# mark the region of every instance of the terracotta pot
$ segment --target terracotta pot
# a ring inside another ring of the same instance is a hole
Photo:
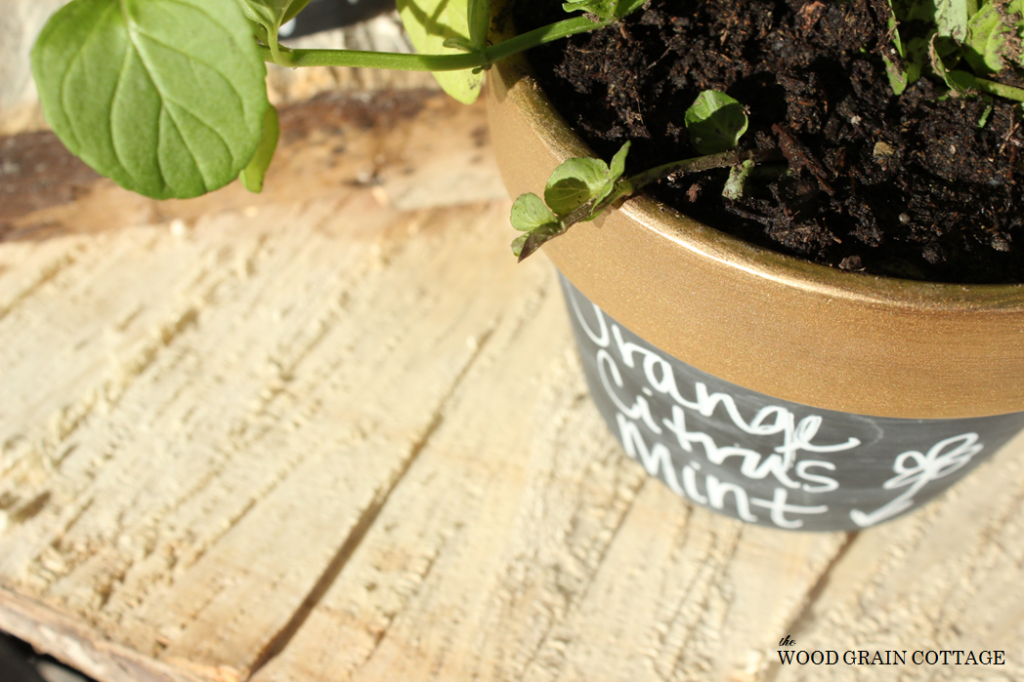
[[[569,282],[566,293],[591,391],[606,420],[628,452],[682,495],[734,517],[771,526],[812,530],[859,529],[907,512],[949,486],[1024,426],[1024,286],[934,284],[842,272],[756,247],[690,219],[647,197],[637,197],[592,223],[578,224],[543,249]],[[589,155],[539,89],[522,60],[508,60],[490,70],[487,90],[494,146],[510,196],[541,191],[551,170],[568,157]]]

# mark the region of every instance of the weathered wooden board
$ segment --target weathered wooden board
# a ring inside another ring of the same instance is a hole
[[[428,679],[660,679],[688,670],[741,671],[760,662],[775,632],[783,627],[843,541],[845,536],[788,535],[737,524],[685,505],[621,454],[589,401],[569,343],[564,305],[551,277],[531,309],[502,321],[454,397],[445,421],[399,487],[345,570],[283,653],[254,678],[260,682],[301,680],[320,673],[333,680]]]
[[[205,214],[190,224],[181,220],[4,244],[0,372],[3,377],[3,484],[6,530],[0,541],[0,573],[6,586],[82,616],[111,640],[152,656],[187,651],[187,661],[245,670],[294,615],[348,538],[369,522],[437,419],[436,413],[502,312],[501,304],[539,265],[517,269],[504,243],[506,200],[443,210],[396,211],[388,205],[386,185],[352,185],[366,154],[346,156],[349,186],[337,182],[325,196],[291,203],[255,205]],[[483,119],[479,108],[441,118],[458,124],[470,148],[480,148],[470,133]],[[386,145],[364,141],[376,166],[386,166]],[[421,137],[402,130],[405,120],[392,131],[413,152]],[[436,113],[427,108],[416,121],[426,134]],[[294,189],[310,182],[300,174],[285,181]],[[132,218],[138,201],[127,201]]]
[[[410,95],[361,107],[351,101],[319,102],[286,113],[284,145],[262,196],[231,188],[199,201],[155,204],[96,180],[73,202],[0,217],[6,231],[0,253],[0,626],[105,681],[561,680],[1020,679],[1024,674],[1021,438],[925,512],[861,534],[795,534],[747,526],[685,505],[623,455],[586,397],[554,271],[541,257],[517,266],[508,253],[507,209],[485,141],[483,111]],[[775,649],[787,633],[805,649],[1006,649],[1007,666],[987,669],[915,666],[885,669],[781,667]]]

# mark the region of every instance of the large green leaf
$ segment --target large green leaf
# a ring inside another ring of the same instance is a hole
[[[404,27],[417,51],[422,54],[438,55],[462,53],[468,47],[479,47],[489,23],[489,2],[485,0],[397,0],[397,5]],[[433,74],[441,86],[450,96],[463,103],[472,103],[480,93],[484,77],[483,73],[468,70],[437,72]],[[470,4],[474,5],[472,12],[472,30],[470,20]]]
[[[32,51],[32,65],[46,119],[68,148],[96,170],[129,189],[154,198],[189,198],[231,183],[250,160],[260,139],[266,107],[265,69],[252,36],[251,26],[235,2],[204,0],[74,0],[49,19]]]

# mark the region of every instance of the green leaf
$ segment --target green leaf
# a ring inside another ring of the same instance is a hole
[[[247,18],[260,24],[269,30],[283,15],[287,8],[290,0],[236,0],[242,8]]]
[[[511,222],[515,228],[526,233],[516,238],[511,244],[512,251],[521,261],[537,250],[547,241],[564,233],[567,229],[559,220],[543,203],[539,197],[532,193],[520,195],[512,207]]]
[[[554,170],[545,187],[544,198],[548,206],[559,216],[564,216],[595,197],[604,189],[608,181],[609,171],[607,164],[599,159],[589,158],[573,158],[564,162]]]
[[[648,0],[618,0],[614,13],[616,18],[620,19],[635,11],[640,9]]]
[[[511,223],[516,230],[527,232],[553,223],[558,224],[558,218],[535,193],[527,193],[519,196],[514,203],[511,210]]]
[[[474,52],[478,50],[467,38],[456,36],[444,40],[442,44],[444,48],[456,50],[463,52]]]
[[[1024,102],[1024,89],[1019,88],[995,81],[979,78],[974,81],[979,91],[992,95],[994,95],[1019,102]]]
[[[941,37],[936,34],[931,40],[929,54],[932,67],[936,74],[941,77],[953,95],[962,95],[975,94],[979,91],[976,76],[966,71],[948,69],[941,55],[938,47]]]
[[[612,194],[616,187],[616,183],[622,176],[625,170],[625,163],[631,144],[628,140],[613,157],[608,167],[608,172],[604,184],[595,194],[593,198],[595,203],[594,210],[591,214],[591,219],[597,215],[603,207],[601,202],[605,202]]]
[[[254,155],[247,166],[240,173],[239,178],[245,188],[251,192],[259,194],[262,190],[265,176],[275,152],[279,137],[279,121],[276,109],[271,105],[265,112],[261,139]]]
[[[469,40],[471,45],[478,49],[486,47],[487,39],[490,27],[490,21],[491,5],[490,0],[469,0],[468,13],[467,21],[468,19]]]
[[[627,141],[613,157],[610,167],[598,158],[570,158],[555,169],[547,182],[544,200],[532,193],[520,195],[512,205],[511,222],[514,228],[527,233],[512,242],[512,252],[522,260],[540,248],[545,242],[566,232],[575,222],[593,220],[606,207],[620,197],[634,191],[628,181],[618,182],[625,170],[625,162],[631,143]],[[591,201],[587,214],[568,215]]]
[[[309,4],[310,0],[235,0],[241,4],[246,15],[251,20],[258,21],[270,30],[272,26],[276,27],[274,33],[285,23],[295,17]]]
[[[693,104],[685,113],[684,121],[694,148],[703,156],[731,150],[736,147],[740,138],[747,129],[748,121],[742,105],[736,100],[722,92],[709,90],[701,93]]]
[[[888,8],[888,17],[887,21],[892,43],[887,49],[891,54],[882,56],[886,67],[887,76],[894,94],[898,96],[902,94],[910,83],[906,66],[904,61],[906,54],[898,29],[898,24],[891,0],[887,0]]]
[[[972,73],[961,70],[950,70],[944,74],[944,79],[947,85],[953,90],[960,94],[975,94],[979,92],[977,79]]]
[[[893,61],[886,57],[882,57],[886,67],[887,76],[893,93],[897,96],[901,95],[909,84],[909,80],[906,71],[898,67]]]
[[[912,84],[920,78],[925,67],[929,61],[928,55],[929,45],[929,40],[925,37],[913,37],[904,46],[905,50],[904,55],[908,85]]]
[[[939,35],[953,38],[962,42],[966,36],[970,17],[977,9],[976,0],[935,0],[935,22]]]
[[[895,95],[901,95],[907,86],[911,85],[919,79],[925,66],[928,62],[928,53],[929,41],[921,37],[913,37],[906,43],[900,41],[898,35],[894,31],[894,42],[902,62],[902,70],[897,64],[897,60],[882,57],[887,69],[888,78]]]
[[[964,56],[976,73],[980,75],[999,72],[1009,65],[1020,65],[1022,53],[1019,31],[1024,0],[1012,0],[1008,2],[988,2],[970,19],[964,45]]]
[[[624,174],[625,168],[625,164],[631,144],[628,140],[613,157],[609,165],[610,181],[616,181]]]
[[[523,234],[513,240],[510,245],[513,253],[516,257],[521,259],[523,248],[530,234]]]
[[[922,21],[930,24],[934,24],[935,20],[936,9],[934,0],[892,0],[891,5],[898,21]]]
[[[403,25],[413,45],[419,53],[437,55],[465,53],[464,45],[475,45],[475,41],[485,40],[486,32],[483,16],[487,15],[487,26],[489,26],[489,8],[477,0],[397,0],[397,5]],[[456,100],[468,104],[476,100],[483,84],[484,74],[478,70],[468,69],[456,71],[433,72],[434,77],[445,91]],[[461,38],[456,44],[464,47],[445,46],[445,42],[452,38]],[[472,30],[470,24],[470,14],[471,10],[473,14]]]
[[[74,0],[51,17],[32,51],[32,66],[46,120],[68,148],[96,170],[129,189],[154,198],[190,198],[232,182],[251,159],[259,141],[266,107],[265,70],[246,17],[235,3],[200,0]]]
[[[603,21],[611,21],[617,18],[616,11],[618,3],[617,0],[569,0],[562,5],[563,10],[567,12],[583,11],[594,15]]]

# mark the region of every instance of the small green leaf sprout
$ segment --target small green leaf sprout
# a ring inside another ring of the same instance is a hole
[[[708,90],[701,93],[685,113],[684,120],[692,144],[699,153],[704,155],[713,154],[735,148],[741,136],[747,131],[748,119],[742,105],[735,99],[724,93],[712,90]]]
[[[736,150],[739,140],[747,128],[747,119],[742,104],[721,92],[705,91],[684,115],[691,134],[691,140],[702,156],[668,163],[628,177],[624,176],[627,157],[631,143],[626,141],[608,164],[597,158],[572,158],[564,162],[553,171],[546,184],[543,200],[534,193],[521,194],[514,202],[511,213],[511,221],[514,228],[524,233],[511,243],[512,252],[522,261],[548,241],[563,234],[576,223],[593,220],[609,207],[649,184],[675,174],[701,172],[718,168],[732,168],[723,193],[728,199],[742,196],[744,183],[756,163],[779,158],[777,150]]]
[[[547,241],[562,234],[575,223],[592,220],[607,207],[623,196],[633,192],[632,184],[621,179],[625,169],[625,162],[631,143],[627,141],[614,156],[610,164],[595,158],[572,158],[565,161],[554,170],[545,187],[544,200],[532,193],[522,194],[513,204],[511,216],[512,227],[525,233],[512,242],[513,253],[522,261]]]

